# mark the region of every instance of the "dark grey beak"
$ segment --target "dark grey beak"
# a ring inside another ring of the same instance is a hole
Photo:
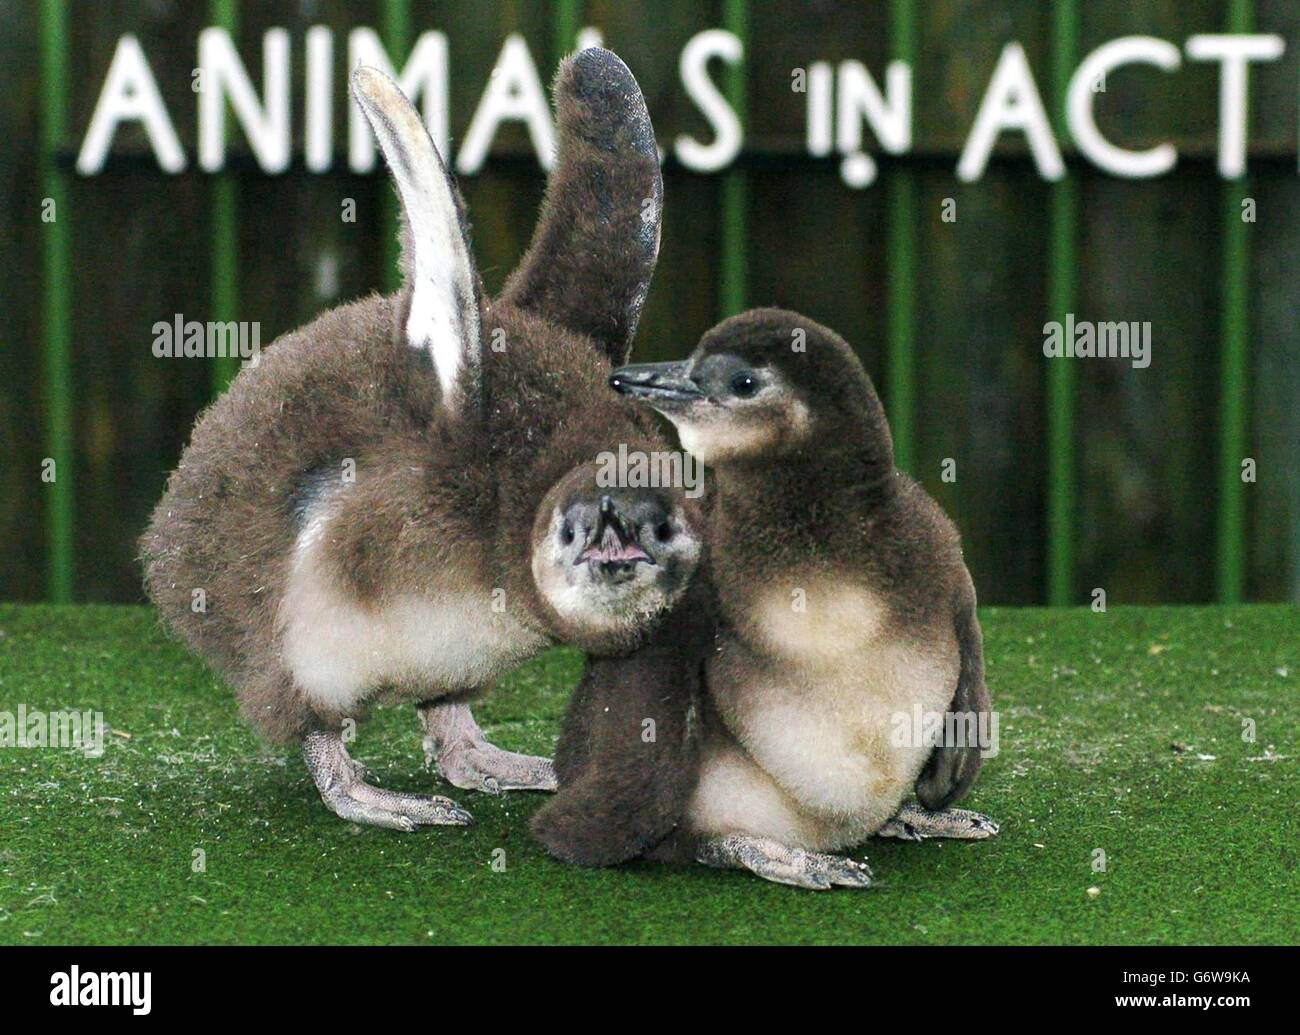
[[[656,406],[660,404],[687,403],[703,399],[703,394],[697,385],[687,376],[688,361],[674,361],[665,363],[635,364],[620,367],[611,375],[609,383],[614,390]]]
[[[598,521],[593,536],[593,540],[599,540],[604,536],[607,530],[613,533],[621,545],[625,546],[631,543],[635,543],[636,538],[634,533],[629,530],[629,526],[610,495],[606,494],[601,497]]]
[[[574,564],[592,562],[603,575],[614,576],[630,574],[637,563],[656,564],[654,560],[639,544],[630,521],[617,507],[610,495],[603,495],[600,501],[599,509],[588,546],[579,555]]]

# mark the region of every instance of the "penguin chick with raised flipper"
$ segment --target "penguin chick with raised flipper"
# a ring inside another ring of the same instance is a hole
[[[700,714],[704,665],[713,641],[715,605],[702,565],[693,583],[673,610],[635,653],[622,657],[588,657],[584,674],[567,706],[555,755],[559,791],[531,819],[531,830],[552,856],[567,862],[590,866],[611,866],[650,853],[676,831],[698,779]]]
[[[271,740],[298,742],[326,806],[345,819],[399,829],[469,822],[469,815],[447,798],[395,793],[370,786],[346,750],[341,727],[381,695],[418,702],[428,757],[457,788],[554,790],[551,760],[501,751],[485,740],[466,704],[510,668],[556,641],[596,652],[628,652],[686,589],[700,546],[674,495],[618,497],[603,526],[580,524],[601,501],[595,458],[619,443],[651,451],[663,446],[647,414],[607,393],[609,366],[625,360],[657,258],[661,182],[654,136],[637,82],[615,54],[591,48],[565,61],[556,79],[558,157],[533,243],[498,299],[482,299],[459,195],[414,107],[390,78],[368,67],[353,73],[353,89],[397,183],[404,216],[403,288],[338,307],[271,345],[201,417],[142,541],[146,586],[164,621],[235,686],[244,716]]]
[[[890,430],[872,384],[850,347],[834,332],[792,312],[761,308],[730,319],[709,331],[688,361],[623,367],[610,378],[613,387],[654,407],[676,425],[683,446],[711,468],[717,482],[707,526],[711,570],[719,603],[719,641],[706,666],[707,703],[700,776],[684,817],[698,860],[712,865],[744,867],[774,881],[814,888],[870,883],[865,867],[831,853],[861,843],[870,835],[987,837],[997,829],[986,817],[948,807],[967,791],[981,763],[979,743],[928,745],[919,731],[899,742],[898,725],[918,708],[926,715],[988,713],[974,592],[955,527],[919,485],[894,467]],[[921,804],[904,803],[913,790]]]

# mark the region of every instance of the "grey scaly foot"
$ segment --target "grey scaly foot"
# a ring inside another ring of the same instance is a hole
[[[410,832],[427,825],[467,825],[473,822],[471,815],[448,798],[387,791],[363,782],[364,768],[347,754],[341,735],[337,732],[315,731],[305,736],[302,746],[304,758],[324,802],[335,814],[348,821]]]
[[[964,809],[948,809],[931,812],[914,803],[908,803],[903,805],[895,816],[876,831],[876,836],[918,841],[928,838],[943,838],[977,840],[992,837],[999,832],[999,825],[985,815]]]
[[[487,742],[466,704],[450,702],[427,702],[416,706],[426,735],[423,741],[426,765],[436,764],[439,774],[454,786],[496,794],[511,790],[555,791],[558,784],[552,761],[547,758],[507,752]]]
[[[871,872],[866,863],[835,855],[808,852],[767,838],[735,834],[703,841],[697,846],[696,857],[699,862],[713,867],[746,869],[769,881],[816,890],[827,890],[834,886],[867,888],[871,882]]]

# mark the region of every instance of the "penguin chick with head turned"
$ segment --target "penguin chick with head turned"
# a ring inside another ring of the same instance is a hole
[[[651,853],[676,832],[698,779],[700,714],[705,662],[713,641],[713,619],[716,609],[702,559],[693,582],[672,611],[633,654],[616,657],[588,656],[583,677],[567,705],[555,754],[559,791],[531,818],[531,830],[550,854],[563,861],[588,866],[609,866]]]
[[[989,711],[974,591],[954,525],[916,482],[895,468],[886,416],[867,374],[847,343],[832,331],[792,312],[761,308],[727,320],[706,334],[688,361],[622,367],[610,378],[613,387],[652,406],[676,425],[683,446],[712,469],[716,485],[707,525],[711,572],[719,604],[719,634],[705,671],[707,695],[699,778],[683,819],[699,862],[746,868],[770,880],[818,889],[869,884],[866,866],[832,853],[862,843],[868,836],[984,838],[997,831],[984,815],[948,807],[968,790],[982,761],[977,738],[935,746],[917,731],[899,739],[899,721],[954,712],[970,718]]]
[[[298,743],[325,805],[347,820],[398,829],[469,822],[469,814],[445,797],[397,793],[371,786],[346,749],[342,730],[380,696],[414,701],[425,729],[425,755],[454,786],[478,790],[555,789],[551,760],[502,751],[486,741],[468,707],[500,674],[556,642],[599,654],[629,652],[687,588],[701,545],[675,494],[601,490],[596,459],[619,443],[650,452],[663,447],[651,416],[607,391],[609,368],[626,360],[657,257],[662,189],[654,135],[637,82],[615,54],[590,48],[565,61],[555,83],[559,145],[535,237],[497,299],[483,298],[460,198],[416,110],[390,78],[369,67],[355,71],[351,83],[396,182],[404,216],[402,289],[340,306],[273,343],[200,418],[142,541],[146,586],[164,621],[234,685],[245,717],[270,739]]]

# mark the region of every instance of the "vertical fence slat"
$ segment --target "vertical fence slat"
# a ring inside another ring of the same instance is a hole
[[[400,257],[400,242],[397,235],[401,217],[400,202],[395,189],[390,186],[387,166],[380,161],[379,168],[381,187],[383,231],[380,236],[383,243],[382,262],[382,274],[384,289],[389,292],[396,292],[402,284],[402,275],[399,267]],[[383,0],[380,13],[381,21],[380,34],[394,69],[400,73],[412,47],[412,36],[410,0]],[[442,160],[450,166],[449,156],[444,155]]]
[[[67,68],[67,24],[63,0],[44,0],[40,13],[42,92],[41,154],[43,194],[54,203],[54,221],[44,224],[43,272],[44,302],[41,325],[44,342],[45,439],[48,457],[55,462],[54,481],[43,486],[47,489],[47,597],[54,603],[69,603],[73,595],[74,559],[74,525],[73,438],[71,349],[71,288],[67,193],[64,172],[58,167],[57,154],[66,136],[68,103]]]
[[[1249,177],[1245,173],[1240,179],[1223,184],[1223,236],[1220,332],[1220,424],[1216,585],[1218,601],[1231,604],[1242,600],[1245,582],[1245,486],[1240,477],[1240,463],[1247,454],[1247,408],[1249,372],[1248,337],[1249,249],[1248,226],[1241,216],[1241,200],[1249,194]],[[1252,32],[1253,0],[1229,0],[1227,32],[1236,34]]]
[[[558,67],[559,63],[574,49],[582,15],[582,7],[581,0],[555,0],[554,8],[553,47],[554,66]]]
[[[1047,363],[1048,484],[1047,489],[1047,600],[1050,605],[1067,605],[1072,599],[1074,568],[1075,451],[1074,446],[1075,391],[1075,366],[1063,358]],[[1075,173],[1067,168],[1065,177],[1051,188],[1048,301],[1051,319],[1062,321],[1075,304],[1078,187]],[[1060,141],[1066,141],[1064,106],[1069,79],[1077,57],[1079,20],[1077,0],[1059,0],[1053,5],[1052,40],[1053,118]]]
[[[238,284],[238,238],[239,222],[236,175],[229,167],[230,156],[227,148],[226,155],[227,168],[216,174],[212,184],[210,296],[211,314],[210,319],[223,322],[237,320],[239,303]],[[210,0],[209,17],[213,26],[225,29],[235,39],[238,31],[238,0]],[[212,391],[214,396],[220,394],[239,370],[239,356],[212,357],[211,364]],[[205,84],[205,88],[211,89],[213,84]]]
[[[915,169],[905,167],[896,169],[890,179],[887,240],[888,283],[887,287],[888,333],[887,395],[896,466],[911,473],[914,463],[915,337],[915,277],[917,182]],[[908,62],[915,69],[915,0],[890,0],[891,59]]]
[[[1245,499],[1240,465],[1247,452],[1248,333],[1247,286],[1249,258],[1247,226],[1241,218],[1241,200],[1250,192],[1246,178],[1223,184],[1223,240],[1220,330],[1220,422],[1216,584],[1216,595],[1220,603],[1234,603],[1242,600],[1245,572]]]
[[[719,270],[719,312],[723,318],[745,310],[748,298],[747,233],[748,184],[744,170],[732,169],[724,174],[721,202],[721,240]],[[722,8],[723,27],[737,36],[744,47],[742,59],[738,66],[728,70],[724,93],[745,127],[748,123],[746,76],[748,60],[749,13],[748,0],[724,0]]]

